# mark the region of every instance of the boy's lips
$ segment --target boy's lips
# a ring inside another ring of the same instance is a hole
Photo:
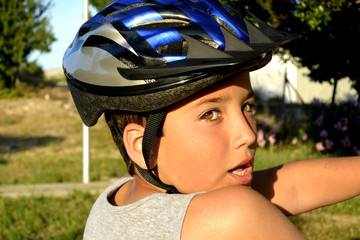
[[[231,176],[239,183],[243,185],[250,185],[252,180],[253,174],[252,175],[253,169],[253,159],[248,159],[250,160],[244,161],[245,163],[238,166],[228,171]]]

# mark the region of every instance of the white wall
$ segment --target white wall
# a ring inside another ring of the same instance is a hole
[[[282,97],[284,84],[285,71],[287,71],[288,80],[297,91],[305,103],[310,103],[315,98],[317,98],[324,102],[331,102],[333,88],[327,81],[321,84],[310,80],[306,75],[308,71],[306,68],[298,68],[290,62],[283,63],[278,56],[273,56],[272,60],[266,67],[251,73],[251,80],[254,90],[259,93],[264,100],[277,96]],[[336,102],[351,100],[357,100],[357,93],[351,86],[350,79],[346,78],[340,80],[338,83],[336,97]],[[293,102],[300,102],[300,101],[295,92],[290,86],[287,86],[285,93],[286,102],[292,101]]]

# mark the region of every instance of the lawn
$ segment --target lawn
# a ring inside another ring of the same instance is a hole
[[[2,111],[0,118],[0,185],[17,184],[27,184],[57,182],[81,182],[82,176],[82,125],[74,107],[69,100],[68,92],[61,88],[42,88],[16,100],[0,99],[0,107]],[[97,195],[74,191],[71,195],[59,198],[39,196],[12,198],[0,197],[0,239],[81,239],[84,225],[91,207]],[[346,239],[351,240],[360,239],[360,199],[356,198],[339,204],[316,210],[291,218],[295,225],[311,239]],[[104,122],[102,117],[97,125],[91,129],[91,181],[104,181],[124,175],[126,171]],[[312,146],[308,144],[298,144],[284,147],[274,147],[266,149],[258,148],[256,162],[256,170],[270,167],[291,161],[322,156],[313,150]]]

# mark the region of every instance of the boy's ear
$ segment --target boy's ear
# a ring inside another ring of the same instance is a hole
[[[147,169],[147,167],[144,160],[142,150],[142,144],[144,132],[144,127],[138,124],[134,123],[128,123],[130,124],[126,125],[123,133],[123,137],[124,145],[126,149],[127,153],[131,160],[137,164],[140,168]]]

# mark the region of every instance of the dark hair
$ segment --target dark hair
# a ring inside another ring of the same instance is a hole
[[[135,123],[144,127],[145,127],[146,121],[148,116],[147,114],[131,113],[126,113],[119,111],[105,111],[105,118],[108,125],[110,129],[113,139],[117,146],[126,164],[129,175],[133,175],[135,171],[135,166],[133,162],[128,155],[123,141],[123,135],[125,127],[130,123]]]

